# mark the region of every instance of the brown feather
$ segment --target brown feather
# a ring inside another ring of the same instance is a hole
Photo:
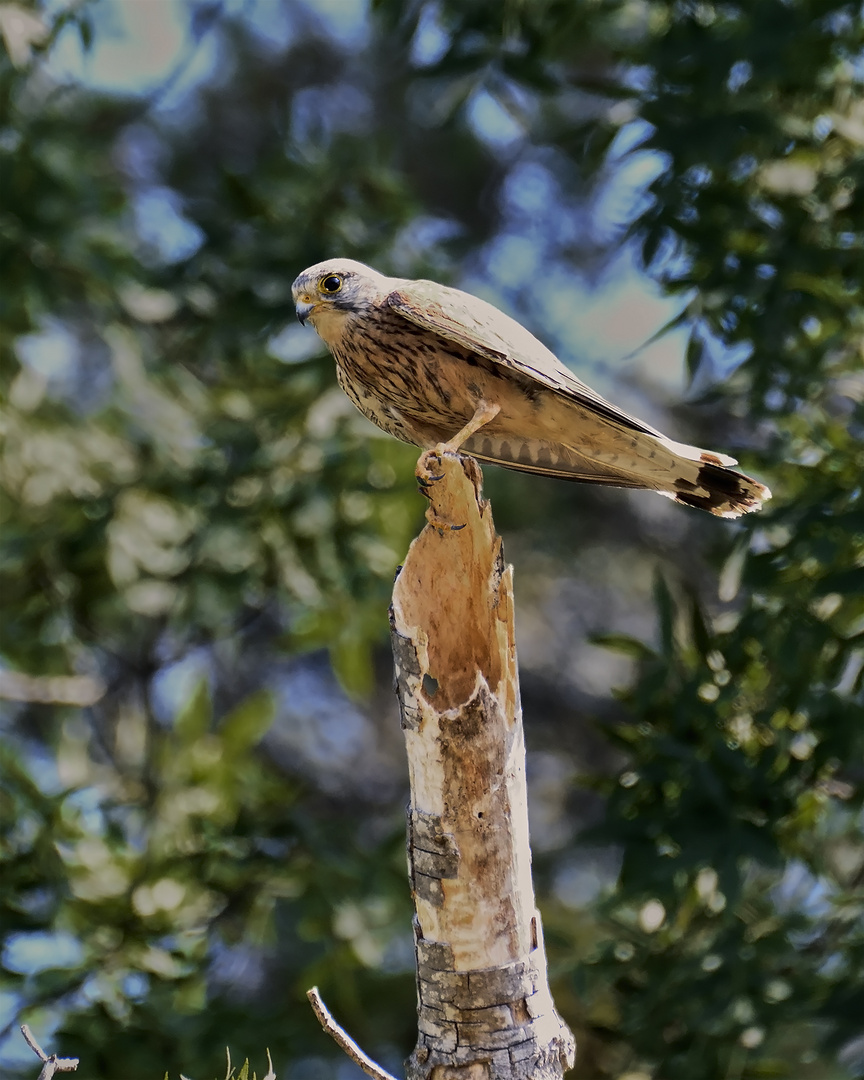
[[[453,439],[482,407],[497,406],[497,415],[464,442],[464,449],[482,461],[532,473],[589,483],[654,490],[679,502],[730,518],[758,508],[771,494],[763,484],[733,469],[734,458],[675,441],[607,401],[582,382],[524,327],[480,298],[431,282],[388,278],[352,260],[328,260],[301,273],[292,287],[301,318],[311,321],[336,358],[339,382],[356,406],[384,431],[427,450]],[[320,284],[336,274],[341,283],[336,295],[326,295]]]

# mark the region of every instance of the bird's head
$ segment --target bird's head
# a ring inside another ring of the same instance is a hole
[[[301,323],[310,323],[328,344],[340,338],[350,316],[363,313],[389,293],[393,287],[390,279],[362,263],[348,259],[330,259],[311,266],[298,275],[292,286],[296,312]]]

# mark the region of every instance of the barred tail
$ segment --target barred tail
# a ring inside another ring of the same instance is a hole
[[[679,503],[701,509],[720,517],[734,518],[758,509],[771,495],[770,490],[760,482],[732,468],[736,463],[734,458],[672,441],[654,434],[627,432],[623,443],[604,450],[595,443],[590,449],[548,440],[501,436],[484,430],[465,441],[464,449],[481,461],[497,464],[516,470],[578,482],[656,491]]]
[[[767,486],[743,473],[707,461],[700,466],[695,484],[682,477],[675,478],[673,492],[663,492],[679,503],[702,509],[720,517],[736,518],[746,513],[761,509],[762,503],[771,498],[771,493]]]

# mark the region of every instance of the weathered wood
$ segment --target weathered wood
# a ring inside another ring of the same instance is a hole
[[[572,1035],[555,1010],[549,990],[540,918],[535,906],[531,880],[523,738],[514,635],[512,569],[504,564],[501,540],[495,533],[489,504],[482,499],[480,467],[470,458],[429,452],[418,463],[418,481],[430,500],[428,524],[412,545],[394,586],[391,620],[397,687],[408,756],[411,791],[408,827],[409,866],[414,904],[418,994],[418,1043],[407,1065],[408,1080],[557,1080],[573,1064],[575,1049]]]

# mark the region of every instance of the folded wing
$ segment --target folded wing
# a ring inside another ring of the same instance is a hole
[[[613,405],[581,381],[523,326],[481,299],[431,281],[403,281],[386,299],[391,308],[413,323],[545,387],[555,397],[562,412],[560,431],[573,430],[574,438],[556,441],[508,436],[484,428],[465,443],[465,450],[478,459],[533,473],[590,483],[655,490],[684,503],[727,518],[758,509],[771,492],[761,482],[732,469],[734,458],[677,442]]]

